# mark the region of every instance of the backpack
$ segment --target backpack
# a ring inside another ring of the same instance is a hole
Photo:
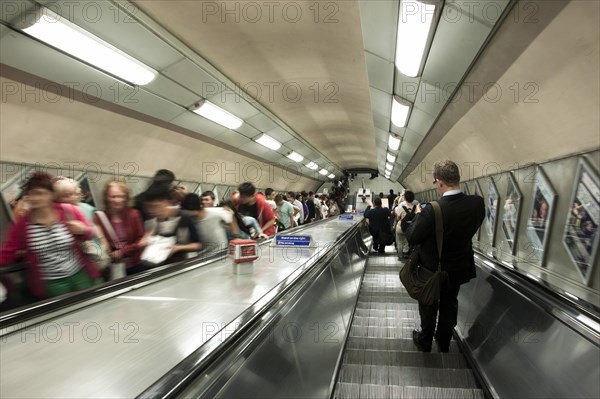
[[[402,232],[406,233],[406,232],[410,226],[416,214],[415,211],[415,207],[410,208],[410,209],[405,206],[402,206],[406,213],[406,215],[402,218],[400,227],[401,227]]]

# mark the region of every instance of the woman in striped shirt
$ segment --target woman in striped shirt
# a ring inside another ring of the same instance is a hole
[[[44,172],[35,172],[25,184],[25,199],[30,207],[26,216],[16,221],[10,228],[7,239],[0,251],[0,266],[13,263],[23,252],[28,265],[26,273],[28,285],[33,295],[40,299],[56,296],[91,287],[99,277],[98,267],[83,254],[79,241],[91,238],[93,234],[92,228],[78,209],[70,205],[54,204],[54,195],[51,176]]]

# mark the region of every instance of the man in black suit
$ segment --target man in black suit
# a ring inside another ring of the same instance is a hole
[[[430,352],[434,335],[441,352],[448,352],[453,329],[457,323],[458,302],[457,297],[460,285],[475,277],[475,266],[472,247],[472,238],[484,220],[485,214],[484,200],[480,197],[465,195],[460,189],[460,173],[457,165],[451,161],[443,161],[435,164],[433,173],[435,186],[442,197],[438,200],[441,209],[444,230],[441,263],[442,270],[448,271],[448,279],[442,284],[439,302],[429,306],[419,303],[419,310],[421,321],[421,332],[413,331],[413,340],[420,351]],[[438,259],[435,230],[435,216],[432,206],[428,206],[423,209],[417,206],[416,215],[405,236],[411,245],[419,245],[420,264],[432,271],[437,270]],[[438,319],[436,332],[436,316]]]
[[[387,208],[382,208],[382,202],[381,198],[375,198],[374,201],[375,208],[367,209],[364,214],[364,218],[369,220],[369,230],[374,240],[373,249],[380,254],[385,254],[385,244],[380,242],[379,237],[380,236],[379,232],[383,230],[391,234],[391,230],[389,222],[390,215],[390,210]]]

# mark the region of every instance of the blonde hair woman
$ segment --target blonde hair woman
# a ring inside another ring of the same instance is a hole
[[[95,223],[100,227],[108,243],[110,257],[113,263],[125,263],[126,275],[131,275],[148,269],[142,262],[140,258],[144,245],[142,239],[144,235],[144,228],[141,216],[137,210],[129,206],[131,201],[129,189],[123,181],[119,180],[114,180],[107,183],[103,192],[103,196],[105,207],[105,212],[97,212],[94,218]]]

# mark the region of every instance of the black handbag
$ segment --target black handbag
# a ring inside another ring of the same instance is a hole
[[[441,210],[437,201],[433,201],[432,204],[435,214],[436,238],[438,257],[438,267],[436,272],[427,269],[420,264],[418,246],[414,247],[407,261],[400,271],[399,275],[401,281],[408,293],[410,297],[417,300],[424,305],[432,305],[439,301],[441,286],[447,277],[447,272],[441,270],[441,253],[443,241],[443,226]]]
[[[378,235],[378,239],[379,243],[388,246],[386,245],[391,245],[394,243],[395,239],[394,235],[389,231],[383,229],[379,231]]]

